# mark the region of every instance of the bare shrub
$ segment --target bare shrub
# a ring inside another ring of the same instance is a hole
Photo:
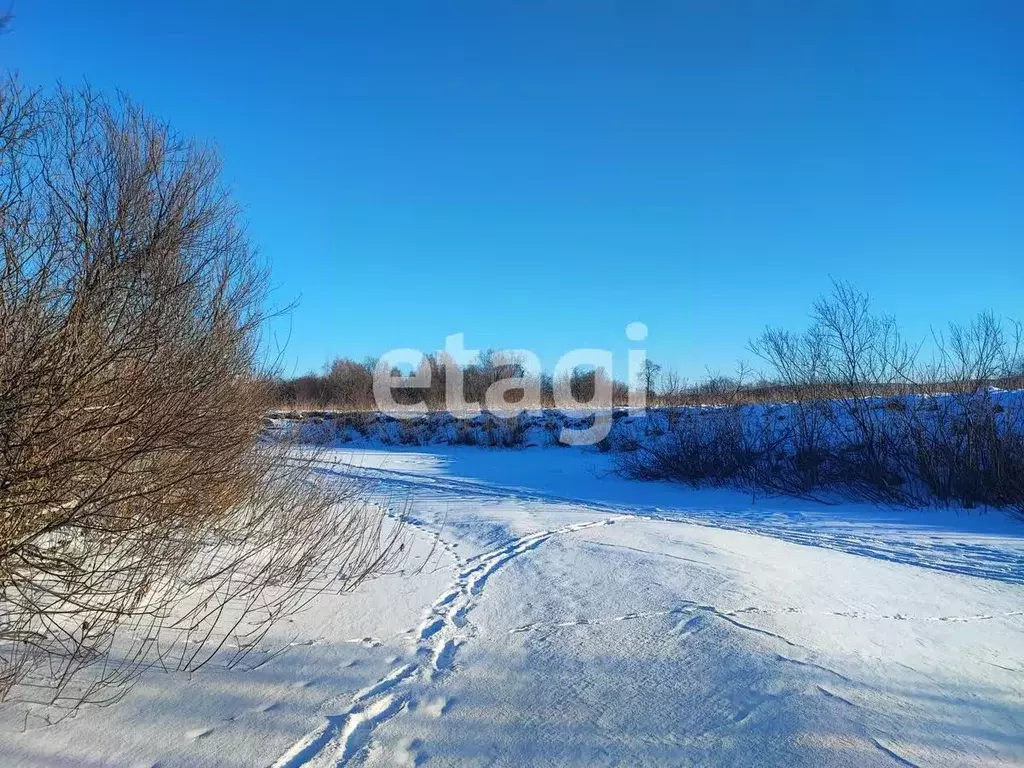
[[[117,699],[139,670],[150,665],[193,669],[229,647],[228,662],[237,661],[263,637],[271,623],[299,608],[323,587],[350,588],[382,565],[395,535],[378,509],[359,503],[350,490],[310,473],[313,459],[258,440],[272,388],[258,370],[267,276],[244,235],[237,212],[221,183],[215,154],[179,137],[127,100],[111,102],[86,89],[41,96],[9,80],[0,85],[0,381],[0,698],[66,706]]]
[[[668,412],[669,439],[640,440],[640,448],[619,460],[625,472],[637,477],[670,478],[693,484],[727,484],[810,497],[834,495],[869,501],[918,505],[932,503],[1024,508],[1024,392],[1005,392],[996,385],[1020,387],[1024,361],[1021,328],[984,313],[968,326],[951,326],[947,335],[937,337],[935,360],[925,365],[918,362],[918,348],[905,343],[893,317],[873,313],[867,295],[838,282],[829,296],[815,303],[811,326],[803,334],[769,328],[750,346],[770,366],[772,378],[747,387],[743,370],[734,380],[712,374],[694,390],[699,402],[724,402],[722,408],[690,407]]]
[[[493,426],[489,433],[492,446],[508,448],[519,448],[524,446],[527,434],[528,419],[523,412],[507,417],[488,416],[487,423]]]
[[[619,466],[627,474],[635,478],[656,480],[669,479],[681,481],[696,487],[703,484],[718,485],[742,483],[744,470],[748,470],[752,460],[743,427],[742,412],[737,408],[692,408],[681,411],[676,417],[674,428],[665,438],[652,440],[641,437],[632,442],[630,449],[619,454]]]
[[[799,487],[842,487],[848,494],[874,500],[905,500],[899,467],[903,441],[897,424],[869,394],[878,393],[903,395],[911,391],[915,360],[914,351],[903,341],[893,317],[872,313],[868,296],[843,283],[836,283],[830,296],[815,302],[811,327],[801,335],[778,329],[768,329],[752,346],[753,352],[770,364],[778,380],[793,399],[788,445],[793,483]]]
[[[455,445],[478,445],[478,438],[471,422],[464,420],[459,420],[454,435],[449,442]]]
[[[930,388],[947,390],[943,396],[928,399],[932,407],[915,409],[901,414],[908,425],[908,441],[913,447],[913,470],[933,496],[944,501],[959,501],[969,505],[986,504],[1024,508],[1024,410],[1019,393],[999,391],[994,383],[1020,386],[1019,373],[1024,367],[1021,324],[1001,322],[990,313],[983,313],[967,326],[950,325],[948,336],[938,336],[938,362],[929,367]]]

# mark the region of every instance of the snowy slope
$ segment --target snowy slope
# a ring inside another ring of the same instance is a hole
[[[251,671],[204,670],[190,678],[152,674],[123,702],[48,727],[31,714],[0,745],[0,763],[31,765],[621,765],[1007,765],[1024,763],[1024,525],[1001,515],[840,507],[628,481],[609,474],[608,456],[571,449],[500,452],[452,446],[408,449],[334,451],[323,472],[356,472],[370,491],[410,503],[408,573],[383,577],[343,600],[326,597],[293,624],[279,628],[272,641],[292,644],[287,653],[254,658]]]

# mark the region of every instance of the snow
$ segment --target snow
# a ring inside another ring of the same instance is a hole
[[[208,667],[191,676],[149,673],[123,702],[47,725],[37,713],[7,711],[0,760],[3,765],[239,765],[464,766],[487,765],[1009,765],[1024,762],[1024,523],[999,513],[835,505],[625,480],[612,474],[608,455],[574,448],[540,448],[519,451],[433,444],[419,448],[337,449],[326,454],[323,473],[356,474],[369,492],[406,506],[411,522],[403,571],[380,577],[346,597],[321,596],[306,614],[277,629],[243,671]]]

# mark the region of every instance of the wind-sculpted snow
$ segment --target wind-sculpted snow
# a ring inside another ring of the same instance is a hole
[[[666,484],[631,481],[617,476],[607,455],[581,452],[577,449],[501,453],[501,460],[474,448],[437,446],[388,454],[369,451],[337,451],[334,455],[339,463],[322,471],[354,475],[373,492],[400,498],[413,493],[421,497],[470,499],[485,502],[511,498],[549,503],[581,503],[612,514],[639,515],[650,519],[683,521],[730,530],[754,532],[798,544],[821,547],[872,558],[1016,584],[1024,584],[1024,523],[997,510],[984,514],[935,509],[901,510],[850,504],[825,504],[779,498],[757,498],[726,491],[695,491]]]
[[[1021,585],[1022,537],[1020,522],[1001,515],[821,504],[628,480],[611,473],[608,454],[568,449],[494,451],[459,445],[386,450],[327,450],[322,456],[322,480],[352,482],[405,513],[407,555],[399,570],[344,596],[323,595],[296,621],[276,629],[245,670],[204,669],[190,678],[153,673],[120,704],[46,726],[34,712],[20,713],[0,744],[3,765],[320,766],[574,766],[785,765],[789,766],[996,765],[1024,764],[1024,589]]]

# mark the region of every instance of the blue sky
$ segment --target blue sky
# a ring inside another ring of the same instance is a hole
[[[99,89],[122,89],[185,132],[216,142],[224,156],[227,178],[244,207],[252,236],[274,268],[277,302],[301,301],[279,333],[290,338],[285,357],[289,372],[317,368],[334,355],[374,356],[394,347],[439,349],[447,334],[465,332],[467,346],[532,348],[547,366],[572,347],[604,347],[623,354],[628,321],[647,323],[649,355],[692,376],[709,367],[728,371],[765,323],[800,326],[831,276],[857,283],[916,335],[984,309],[1024,317],[1024,3],[1011,2],[600,2],[225,3],[61,2],[19,0],[12,29],[0,41],[3,63],[36,85],[87,80]]]

